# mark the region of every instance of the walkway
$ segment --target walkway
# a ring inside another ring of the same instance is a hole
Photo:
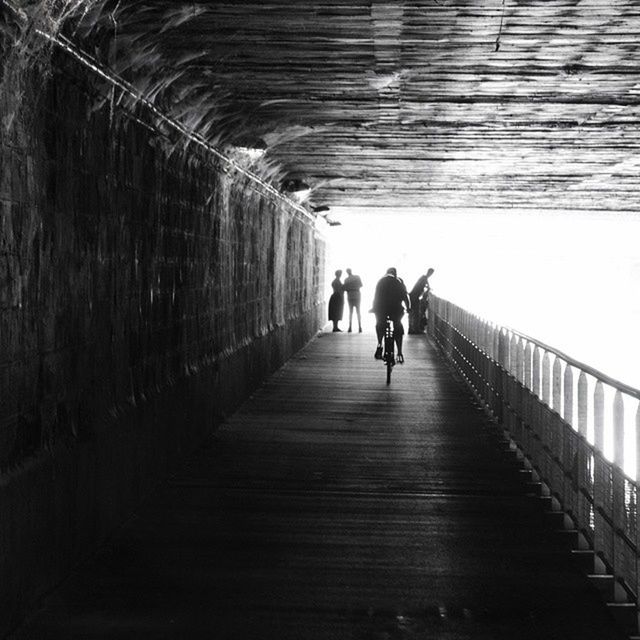
[[[574,568],[558,537],[548,528],[539,501],[525,495],[515,466],[501,450],[494,432],[422,336],[407,336],[406,365],[396,367],[390,388],[385,387],[382,364],[373,360],[374,337],[369,334],[326,334],[313,341],[248,400],[108,544],[44,602],[43,609],[17,637],[21,640],[63,638],[99,639],[350,640],[420,639],[455,640],[620,639],[598,597]]]

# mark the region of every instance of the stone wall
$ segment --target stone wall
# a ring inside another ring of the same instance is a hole
[[[323,323],[324,243],[300,212],[159,123],[144,106],[127,103],[71,58],[60,54],[46,83],[40,76],[21,79],[22,103],[17,110],[12,93],[0,94],[3,119],[0,141],[0,600],[0,636],[15,625],[41,594],[61,579],[67,570],[118,525],[180,456],[191,448],[271,372],[307,342]]]

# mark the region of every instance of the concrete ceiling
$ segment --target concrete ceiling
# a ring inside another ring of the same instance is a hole
[[[125,2],[99,2],[84,16],[85,32],[76,27],[73,36],[91,42],[105,63],[223,149],[264,139],[268,151],[261,161],[277,181],[289,176],[303,179],[312,188],[309,205],[353,208],[456,207],[633,210],[640,210],[640,4],[635,0],[434,0],[385,2],[350,0],[271,2],[177,2],[173,0]]]

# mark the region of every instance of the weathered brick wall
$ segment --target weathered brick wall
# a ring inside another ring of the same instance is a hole
[[[187,145],[168,130],[160,133],[144,107],[121,107],[118,93],[109,94],[74,61],[62,56],[47,86],[24,83],[26,106],[10,124],[4,120],[0,140],[0,500],[0,637],[24,614],[39,593],[56,582],[73,562],[113,529],[184,450],[193,447],[218,418],[234,408],[256,385],[309,339],[321,325],[325,246],[314,230],[295,210],[224,167],[195,145]],[[11,95],[0,96],[3,115],[12,112]]]

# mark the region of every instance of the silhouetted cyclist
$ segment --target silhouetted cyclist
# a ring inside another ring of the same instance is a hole
[[[384,335],[386,319],[388,317],[392,320],[394,327],[394,337],[397,349],[397,363],[404,363],[404,358],[402,348],[404,329],[401,321],[405,308],[409,310],[411,306],[406,287],[403,281],[397,277],[397,270],[392,266],[379,281],[376,286],[372,310],[376,318],[376,331],[378,344],[374,356],[377,360],[382,358],[382,343]]]

